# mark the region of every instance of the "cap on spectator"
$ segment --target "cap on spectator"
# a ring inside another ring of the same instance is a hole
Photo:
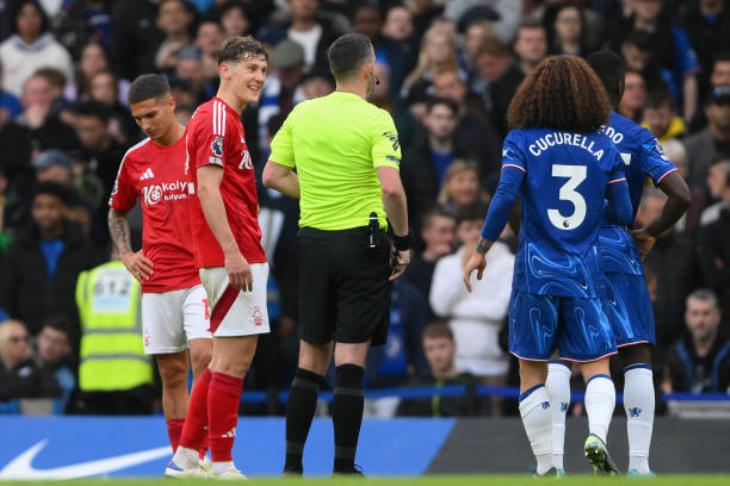
[[[492,8],[485,6],[475,6],[469,9],[458,19],[457,28],[458,32],[464,32],[474,23],[488,21],[497,21],[501,19],[500,14]]]
[[[719,105],[725,105],[730,104],[730,86],[718,86],[712,89],[708,98],[708,104]]]
[[[202,54],[201,50],[197,47],[193,45],[186,45],[177,52],[176,57],[177,60],[190,60],[188,59],[197,60],[202,60]]]
[[[288,39],[284,39],[276,45],[272,53],[271,60],[272,66],[278,69],[287,69],[297,67],[303,65],[305,56],[304,50],[301,45]]]
[[[55,165],[61,166],[67,168],[71,165],[71,161],[70,157],[60,150],[51,149],[43,152],[31,163],[36,170],[43,170],[51,167]]]

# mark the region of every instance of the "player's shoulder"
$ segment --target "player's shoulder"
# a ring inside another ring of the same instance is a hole
[[[127,165],[133,164],[153,147],[155,145],[151,143],[151,139],[148,137],[129,148],[125,153],[122,159],[121,163]]]

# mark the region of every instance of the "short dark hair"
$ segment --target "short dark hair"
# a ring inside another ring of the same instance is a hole
[[[168,81],[165,76],[157,74],[144,74],[137,77],[130,86],[128,93],[128,103],[131,104],[139,103],[149,99],[160,99],[165,98],[170,95],[171,89]]]
[[[659,109],[667,105],[673,112],[675,109],[674,99],[669,89],[665,86],[661,86],[656,89],[652,90],[648,93],[645,108],[655,109]]]
[[[716,53],[713,58],[713,69],[715,64],[722,62],[730,62],[730,51],[721,51],[717,53]]]
[[[217,59],[218,65],[225,63],[235,63],[240,62],[248,58],[262,58],[268,62],[268,54],[262,44],[250,36],[234,36],[227,38],[217,52]]]
[[[40,182],[34,187],[33,198],[34,201],[38,195],[49,195],[57,198],[62,202],[64,206],[70,206],[72,202],[71,190],[64,185],[56,182],[47,181],[45,182]]]
[[[74,104],[72,110],[75,115],[79,116],[94,117],[105,123],[108,122],[111,116],[106,106],[97,101],[85,101]]]
[[[70,340],[71,334],[71,324],[67,317],[60,315],[56,315],[47,318],[42,324],[41,329],[48,328],[64,333]]]
[[[652,43],[652,37],[649,33],[641,31],[636,30],[632,30],[627,34],[622,43],[629,44],[634,46],[638,49],[642,51],[654,51]]]
[[[328,49],[327,54],[331,72],[336,80],[340,80],[345,79],[353,74],[367,61],[373,57],[373,47],[369,38],[363,34],[357,33],[350,33],[341,36],[334,41]]]
[[[457,225],[467,221],[483,220],[485,218],[487,211],[487,205],[482,202],[475,202],[458,208],[456,212],[456,219]]]
[[[626,63],[622,57],[608,50],[603,50],[592,53],[586,60],[601,81],[613,106],[617,106],[623,94],[627,67]]]
[[[438,97],[432,97],[428,99],[426,106],[427,108],[427,113],[430,114],[434,107],[438,105],[445,105],[453,114],[457,114],[459,111],[458,105],[452,100],[448,98]]]
[[[29,4],[34,7],[41,18],[41,33],[45,33],[48,29],[49,25],[49,18],[40,4],[37,0],[21,0],[16,3],[12,13],[12,20],[11,30],[13,33],[17,33],[17,20],[23,8],[24,7]]]
[[[55,86],[62,89],[65,87],[68,81],[64,73],[58,69],[51,67],[42,67],[37,70],[33,73],[33,77],[41,77],[47,80],[47,81],[51,86]]]
[[[435,219],[440,217],[449,219],[455,222],[455,218],[454,214],[442,206],[434,206],[426,212],[422,219],[422,229],[426,230],[425,229],[429,228]]]
[[[584,60],[576,56],[551,56],[540,62],[533,73],[520,85],[509,107],[507,116],[510,129],[521,128],[540,127],[572,132],[585,133],[595,132],[608,121],[611,107],[607,94],[599,78]]]
[[[445,321],[438,320],[429,324],[423,329],[422,336],[422,340],[431,339],[440,339],[444,338],[454,342],[453,332]]]

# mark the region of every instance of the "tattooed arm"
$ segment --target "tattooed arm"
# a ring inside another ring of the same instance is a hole
[[[137,280],[148,280],[152,274],[153,263],[143,254],[142,250],[134,253],[131,248],[130,228],[125,214],[110,208],[108,215],[108,226],[112,241],[118,252],[120,258],[127,269]]]

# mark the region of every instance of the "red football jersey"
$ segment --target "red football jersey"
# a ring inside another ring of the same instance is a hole
[[[249,263],[263,263],[267,261],[261,242],[261,231],[258,221],[258,204],[256,183],[254,169],[244,136],[244,129],[239,114],[219,98],[215,97],[209,101],[199,106],[190,121],[187,134],[187,163],[189,180],[197,187],[197,168],[212,165],[220,166],[224,172],[220,190],[230,228],[242,254]],[[224,256],[222,250],[205,219],[197,194],[192,200],[190,214],[195,245],[196,262],[199,268],[224,267]]]
[[[109,204],[115,210],[126,213],[135,206],[138,198],[141,202],[143,221],[143,237],[142,248],[145,256],[153,262],[153,273],[150,279],[142,282],[142,292],[158,293],[194,287],[200,283],[198,272],[194,260],[192,234],[189,216],[189,200],[195,189],[185,176],[185,135],[174,144],[168,147],[161,146],[148,138],[128,150],[121,163]]]

